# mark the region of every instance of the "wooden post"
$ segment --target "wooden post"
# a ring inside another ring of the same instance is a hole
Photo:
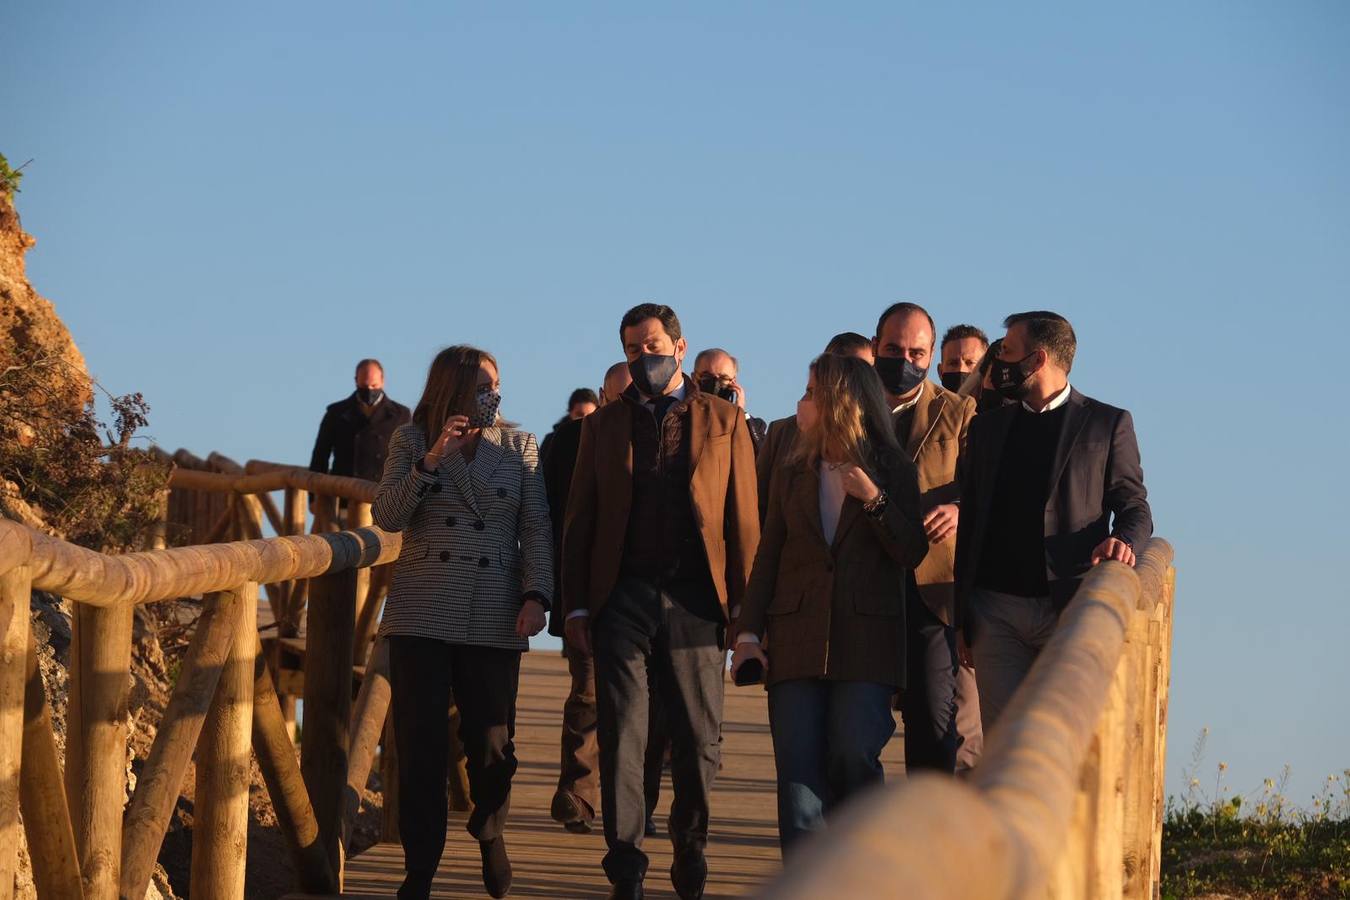
[[[372,571],[370,567],[364,567],[356,570],[356,602],[354,623],[361,623],[372,600]],[[353,530],[371,526],[373,522],[370,503],[357,501],[348,501],[346,529]],[[364,665],[369,648],[369,636],[354,631],[352,665]]]
[[[319,826],[322,842],[341,887],[343,864],[342,832],[343,792],[347,781],[350,719],[352,706],[352,658],[355,621],[356,571],[349,569],[311,579],[305,664],[303,738],[301,744],[301,767]]]
[[[286,841],[303,890],[310,894],[328,895],[337,893],[338,886],[330,861],[321,843],[317,821],[302,778],[294,746],[275,693],[272,677],[260,653],[261,645],[254,670],[253,747],[270,796],[280,829]]]
[[[202,733],[198,755],[190,884],[190,895],[197,898],[240,900],[244,895],[248,818],[248,795],[251,778],[250,759],[258,586],[255,582],[247,582],[230,592],[234,596],[230,605],[233,640]]]
[[[286,594],[285,615],[277,619],[278,637],[295,637],[299,632],[299,626],[304,614],[308,585],[308,579],[292,579]],[[285,490],[284,509],[284,526],[288,537],[306,534],[307,512],[309,493],[302,489],[289,488]],[[294,695],[287,692],[278,692],[278,702],[289,733],[293,742],[296,734],[296,704]],[[279,673],[282,656],[281,644],[277,642],[273,647],[272,670]]]
[[[382,842],[400,842],[398,759],[394,723],[395,711],[391,697],[391,707],[386,717],[380,755],[381,777],[383,792],[383,815]]]
[[[1123,841],[1124,886],[1123,895],[1130,900],[1150,900],[1149,857],[1152,833],[1152,754],[1157,735],[1155,706],[1157,693],[1152,688],[1151,655],[1148,637],[1150,613],[1136,609],[1128,622],[1124,661],[1128,668],[1126,740],[1124,768],[1125,783]]]
[[[38,897],[83,898],[83,890],[78,856],[63,783],[61,766],[38,662],[37,648],[30,628],[28,637],[25,667],[25,684],[21,792],[21,806],[34,879]]]
[[[122,825],[126,786],[128,694],[133,606],[127,602],[100,608],[77,602],[73,604],[73,637],[67,717],[66,789],[73,828],[80,854],[85,896],[91,900],[112,900],[117,897],[120,877]]]
[[[1161,845],[1166,802],[1165,787],[1165,765],[1168,711],[1170,696],[1170,675],[1175,583],[1175,570],[1169,568],[1163,594],[1158,604],[1156,645],[1150,648],[1157,658],[1155,724],[1157,733],[1150,773],[1153,784],[1152,834],[1150,843],[1149,864],[1151,894],[1156,899],[1160,894],[1162,850]],[[1155,644],[1155,629],[1150,625],[1150,645]]]
[[[366,600],[358,608],[357,624],[355,634],[355,665],[364,665],[366,656],[362,653],[363,648],[368,652],[373,645],[378,629],[380,617],[386,596],[392,580],[393,564],[388,564],[369,568],[369,585],[364,595]]]
[[[366,669],[353,715],[352,738],[344,807],[344,845],[349,844],[351,832],[360,810],[361,802],[390,706],[390,697],[388,643],[383,640],[377,640],[370,661]]]
[[[121,897],[144,897],[188,767],[234,643],[240,599],[232,592],[208,594],[170,699],[144,767],[126,817],[122,844]]]
[[[20,779],[23,750],[25,691],[25,667],[29,634],[29,609],[32,583],[31,570],[26,566],[18,566],[0,576],[0,900],[9,900],[13,895],[16,854],[20,829]]]

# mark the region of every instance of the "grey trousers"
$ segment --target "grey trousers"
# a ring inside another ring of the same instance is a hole
[[[671,748],[672,805],[667,825],[677,856],[701,852],[706,844],[710,814],[710,793],[720,760],[725,666],[724,623],[697,616],[655,583],[623,577],[591,626],[595,665],[603,824],[608,851],[603,864],[610,881],[645,878],[649,859],[641,849],[645,831],[646,812],[644,773],[649,731],[649,683],[659,691]]]
[[[972,635],[971,650],[974,660],[984,732],[988,732],[1007,706],[1057,626],[1059,615],[1049,597],[1025,597],[976,588],[969,596]]]

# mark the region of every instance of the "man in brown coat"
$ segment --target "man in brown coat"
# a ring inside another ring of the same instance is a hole
[[[680,370],[687,347],[673,309],[644,303],[625,314],[619,331],[634,382],[621,398],[585,419],[568,505],[563,547],[563,585],[567,640],[595,658],[602,808],[608,852],[603,863],[616,899],[641,897],[648,861],[641,849],[645,822],[643,766],[648,734],[648,670],[655,670],[670,733],[674,798],[668,825],[676,853],[670,877],[682,900],[702,897],[707,871],[705,855],[709,817],[709,794],[719,763],[727,629],[744,592],[759,539],[754,455],[744,416],[737,407],[701,392]]]
[[[927,379],[935,347],[935,327],[928,312],[914,303],[894,303],[880,316],[874,341],[877,368],[893,410],[897,438],[918,467],[921,509],[931,549],[914,573],[921,604],[912,598],[907,610],[908,618],[910,681],[901,706],[905,722],[906,768],[929,768],[949,772],[956,770],[958,750],[965,740],[982,744],[982,736],[957,734],[958,682],[961,671],[953,627],[955,538],[959,512],[958,464],[976,408],[973,400],[956,395]],[[973,679],[966,678],[967,703],[976,703]]]

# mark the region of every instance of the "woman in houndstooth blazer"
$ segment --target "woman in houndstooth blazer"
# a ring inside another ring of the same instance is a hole
[[[399,768],[400,827],[407,875],[398,897],[427,897],[444,848],[447,821],[448,711],[452,691],[461,714],[460,738],[465,747],[473,810],[466,829],[479,841],[484,883],[491,897],[503,897],[509,889],[512,874],[503,838],[512,777],[517,766],[513,742],[520,653],[528,648],[528,638],[542,630],[553,591],[552,533],[535,436],[503,426],[498,417],[500,398],[497,362],[489,353],[459,345],[442,351],[433,362],[412,422],[395,431],[373,508],[374,523],[388,531],[401,531],[404,539],[379,631],[390,644],[394,726]]]

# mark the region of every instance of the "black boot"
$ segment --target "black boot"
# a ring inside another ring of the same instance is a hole
[[[701,848],[677,853],[670,871],[673,886],[680,900],[700,900],[703,896],[709,868],[705,856]]]
[[[429,900],[431,888],[434,876],[425,876],[408,873],[397,892],[397,900]]]
[[[482,860],[482,873],[484,886],[492,898],[503,898],[509,893],[512,880],[512,870],[503,838],[499,836],[489,841],[480,841],[480,852]]]
[[[614,884],[609,895],[609,900],[644,900],[644,892],[641,880],[620,880]]]

